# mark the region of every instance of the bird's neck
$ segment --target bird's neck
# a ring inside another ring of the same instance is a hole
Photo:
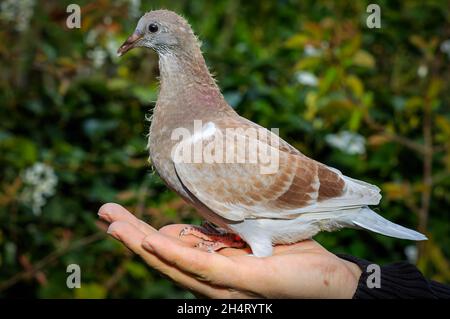
[[[223,97],[218,86],[209,71],[199,48],[196,48],[188,53],[184,52],[180,53],[168,52],[159,53],[160,83],[160,91],[157,104],[167,112],[173,111],[178,114],[185,112],[189,114],[203,112],[215,112],[229,108]]]
[[[202,85],[211,87],[211,89],[218,89],[218,88],[207,67],[204,59],[199,49],[194,49],[189,52],[165,52],[159,53],[159,62],[161,81],[161,85],[165,86],[169,86],[173,89],[181,89],[185,85],[192,83],[197,83]]]

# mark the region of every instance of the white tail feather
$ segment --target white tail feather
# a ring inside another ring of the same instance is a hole
[[[376,213],[367,207],[363,207],[358,213],[351,214],[350,219],[351,223],[362,228],[388,236],[393,237],[404,239],[419,241],[423,240],[427,240],[427,237],[422,234],[418,232],[399,225],[389,221]]]

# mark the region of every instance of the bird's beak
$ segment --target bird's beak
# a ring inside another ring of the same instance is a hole
[[[136,30],[120,47],[117,52],[118,56],[122,56],[123,55],[130,50],[135,47],[135,43],[144,36]]]

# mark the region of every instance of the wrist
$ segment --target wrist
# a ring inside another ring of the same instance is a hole
[[[344,287],[341,291],[341,297],[343,298],[352,299],[357,289],[358,285],[362,272],[359,266],[354,263],[341,258],[340,259],[346,269],[346,273],[344,276],[342,286]]]

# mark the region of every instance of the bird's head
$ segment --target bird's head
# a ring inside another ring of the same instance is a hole
[[[153,49],[159,54],[170,53],[179,50],[188,50],[193,46],[198,47],[198,42],[190,26],[186,20],[174,12],[166,10],[155,10],[147,13],[141,17],[134,32],[121,46],[117,52],[120,57],[133,48],[138,47],[145,47]]]

